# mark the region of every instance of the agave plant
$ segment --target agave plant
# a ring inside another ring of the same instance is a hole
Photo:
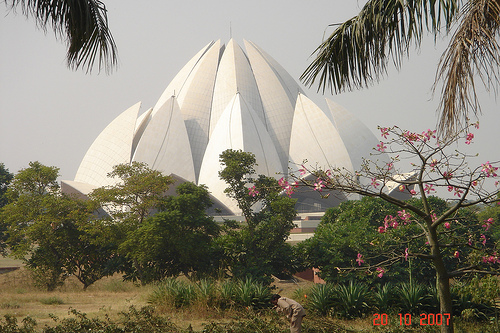
[[[172,278],[168,278],[158,285],[156,289],[149,298],[148,302],[152,304],[172,306],[176,308],[179,308],[191,305],[197,298],[196,288],[191,284],[186,283]]]
[[[392,307],[392,302],[394,298],[393,289],[394,291],[394,286],[390,283],[386,283],[386,284],[378,286],[378,289],[374,292],[373,297],[374,304],[377,309],[379,313],[387,313]]]
[[[348,284],[340,284],[335,288],[336,298],[338,302],[337,305],[337,309],[342,317],[351,319],[352,318],[360,317],[368,311],[370,307],[370,289],[365,283],[358,283],[351,280]]]
[[[429,296],[429,289],[424,285],[413,282],[404,282],[399,285],[396,289],[397,295],[400,301],[401,311],[407,313],[416,314],[420,314],[426,309],[432,306],[432,297]]]
[[[334,296],[334,287],[329,284],[318,284],[313,286],[310,292],[308,299],[308,306],[310,310],[317,313],[321,315],[326,315],[330,313],[333,306]]]
[[[248,278],[239,282],[236,289],[236,301],[239,305],[248,307],[251,306],[257,308],[262,308],[268,306],[271,294],[270,289],[266,286],[249,278]]]

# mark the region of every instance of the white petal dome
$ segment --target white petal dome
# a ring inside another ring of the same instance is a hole
[[[246,53],[232,38],[226,46],[219,40],[206,45],[183,67],[166,88],[155,105],[138,117],[139,103],[124,112],[105,128],[89,149],[82,162],[75,178],[76,182],[72,189],[97,187],[111,184],[106,175],[115,164],[137,161],[145,162],[151,167],[180,179],[206,185],[218,204],[226,211],[239,212],[234,202],[224,194],[225,184],[218,177],[220,167],[219,154],[230,148],[254,153],[257,161],[256,173],[279,178],[288,172],[288,168],[307,159],[311,166],[326,167],[340,167],[352,171],[358,167],[362,156],[378,143],[373,134],[358,120],[343,108],[330,101],[328,110],[322,110],[305,96],[301,88],[280,64],[250,40],[244,42]],[[307,206],[321,206],[319,197],[305,194],[297,198],[307,200]]]

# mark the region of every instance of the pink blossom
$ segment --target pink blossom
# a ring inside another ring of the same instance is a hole
[[[419,135],[415,133],[407,131],[406,130],[403,134],[403,137],[407,139],[407,140],[411,142],[414,141],[418,141],[419,139]]]
[[[357,256],[356,262],[357,262],[360,267],[364,261],[362,258],[362,254],[360,253],[358,253]]]
[[[482,233],[480,237],[482,240],[482,244],[485,245],[487,240],[486,236],[483,234]]]
[[[393,217],[392,215],[388,215],[384,218],[384,222],[386,229],[389,225],[390,226],[394,228],[396,228],[398,227],[398,223],[396,217]]]
[[[455,194],[454,192],[454,196],[458,196],[460,198],[462,193],[464,192],[464,191],[458,188],[454,188]]]
[[[403,192],[405,189],[405,185],[401,185],[398,187],[400,192]]]
[[[433,169],[437,166],[438,162],[436,159],[433,159],[430,164],[430,167]]]
[[[478,186],[476,185],[479,183],[475,180],[476,181],[472,181],[471,186],[472,184],[472,187]]]
[[[434,189],[434,185],[430,184],[425,184],[425,186],[424,191],[428,194],[430,194],[431,191],[435,191],[433,192],[437,191]]]
[[[304,165],[301,165],[301,169],[299,169],[300,174],[302,177],[305,173],[306,174],[307,169],[306,169]]]
[[[254,197],[259,194],[259,192],[256,188],[255,185],[250,188],[249,189],[249,195],[253,197]]]
[[[435,213],[432,213],[431,216],[431,221],[434,222],[437,220],[437,217]]]
[[[406,248],[405,251],[404,255],[405,259],[406,262],[408,260],[409,252],[409,248]]]
[[[382,278],[385,272],[385,270],[381,267],[377,267],[376,271],[380,273],[377,276],[380,278]]]
[[[321,192],[323,190],[321,189],[325,187],[323,180],[322,181],[319,177],[316,182],[315,184],[314,182],[314,190],[317,191]]]
[[[411,215],[404,210],[400,211],[398,211],[398,216],[405,222],[409,222],[411,218]]]
[[[447,172],[447,171],[443,173],[443,175],[444,179],[450,180],[448,179],[450,179],[454,176],[453,175],[451,172]]]
[[[491,226],[494,222],[493,218],[490,218],[484,221],[485,223],[485,224],[481,226],[484,227],[487,232]]]
[[[474,138],[474,134],[472,133],[468,133],[466,139],[465,143],[468,145],[471,143],[473,138]]]
[[[451,226],[449,222],[445,222],[444,225],[444,226],[446,229],[450,229]]]
[[[491,177],[489,176],[496,177],[497,177],[497,175],[495,171],[498,170],[498,167],[495,167],[491,165],[489,161],[485,162],[487,163],[480,165],[483,167],[482,170],[486,175],[486,177]]]
[[[385,233],[386,232],[386,228],[382,226],[381,225],[378,229],[378,232],[381,233]]]
[[[477,123],[474,123],[475,128],[478,129],[479,129],[479,121],[475,122]]]
[[[449,192],[452,192],[454,188],[454,187],[450,185],[447,187]]]
[[[411,196],[412,195],[416,195],[417,194],[415,190],[413,189],[411,190],[410,191]]]
[[[453,256],[455,257],[453,258],[459,258],[459,254],[460,256],[459,251],[455,251]]]
[[[278,182],[279,186],[283,188],[283,189],[287,186],[289,185],[288,181],[286,181],[284,177],[283,177],[279,179]]]
[[[436,137],[435,134],[436,132],[437,131],[428,129],[427,131],[422,132],[421,136],[422,136],[424,142]]]
[[[377,186],[381,185],[377,182],[376,178],[371,178],[371,185],[375,187],[373,188],[377,188]]]
[[[386,147],[382,141],[381,140],[379,144],[377,144],[378,149],[377,147],[377,149],[378,151],[383,152],[384,152],[387,147],[387,145]]]
[[[468,244],[470,246],[472,246],[472,237],[473,236],[469,235]]]
[[[393,169],[394,165],[391,161],[390,163],[387,163],[387,170],[389,171]]]
[[[386,127],[382,127],[384,128],[380,128],[381,134],[381,136],[385,138],[386,139],[389,134],[389,131],[390,129]]]

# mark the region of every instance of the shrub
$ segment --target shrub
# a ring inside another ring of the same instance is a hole
[[[329,314],[333,306],[334,296],[334,289],[332,285],[328,284],[318,284],[313,286],[310,292],[308,299],[308,306],[310,310],[320,315],[325,315]]]
[[[45,305],[57,305],[64,304],[64,302],[60,297],[54,296],[49,297],[40,299],[40,303],[44,304]]]
[[[236,297],[235,301],[236,305],[244,306],[245,307],[261,308],[270,307],[270,300],[271,292],[268,286],[258,282],[256,282],[249,278],[239,281],[237,285],[235,296]]]
[[[364,283],[355,283],[352,279],[347,285],[340,284],[333,290],[336,295],[336,302],[337,300],[336,308],[340,316],[350,319],[363,316],[370,308],[370,291],[368,286]]]
[[[400,284],[399,284],[396,290],[397,295],[402,312],[406,313],[410,313],[415,315],[419,315],[420,313],[427,312],[428,309],[433,307],[432,301],[433,299],[429,294],[429,289],[424,285],[413,282],[405,282]]]

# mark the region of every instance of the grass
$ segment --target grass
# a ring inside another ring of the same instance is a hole
[[[54,326],[53,316],[58,317],[60,322],[66,318],[74,318],[74,310],[84,314],[89,318],[98,318],[102,320],[108,316],[112,320],[118,320],[123,317],[120,313],[127,313],[132,305],[137,309],[149,305],[148,300],[155,290],[155,286],[139,286],[129,282],[123,282],[119,275],[102,279],[84,291],[81,284],[75,279],[69,278],[64,286],[53,292],[47,292],[34,287],[26,270],[21,269],[0,275],[0,318],[10,314],[20,323],[27,315],[36,320],[38,329],[42,329],[45,325]],[[256,329],[269,323],[279,328],[275,332],[288,332],[286,318],[267,312],[254,312],[250,309],[242,312],[231,308],[224,310],[215,310],[201,304],[179,309],[172,307],[157,307],[156,314],[168,319],[182,330],[194,332],[200,332],[205,329],[209,332],[242,332],[243,327],[250,329],[254,324]],[[368,314],[362,318],[351,320],[342,320],[329,317],[316,316],[309,310],[304,323],[304,332],[381,332],[385,333],[406,332],[438,332],[437,327],[431,328],[414,327],[410,329],[399,327],[396,316],[391,315],[390,324],[384,327],[373,327],[373,314]],[[304,280],[295,281],[275,281],[276,293],[305,302],[307,294],[314,284]],[[467,323],[462,323],[456,332],[493,332],[489,326],[487,331],[482,325],[474,324],[474,329]],[[336,329],[325,330],[317,328],[326,324]],[[205,285],[207,298],[210,298],[210,287]]]

